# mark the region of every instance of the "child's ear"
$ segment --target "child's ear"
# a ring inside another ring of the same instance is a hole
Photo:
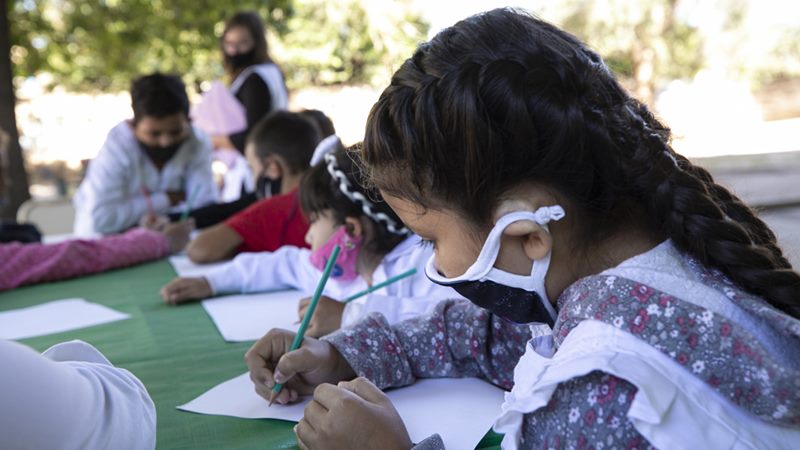
[[[504,230],[503,235],[521,237],[523,249],[527,257],[533,260],[538,260],[545,257],[552,250],[552,236],[545,228],[532,221],[524,220],[512,224]]]
[[[359,218],[351,217],[346,217],[344,225],[347,233],[353,237],[359,237],[363,236],[364,231],[364,227]]]
[[[264,173],[266,177],[272,180],[278,180],[282,178],[283,174],[283,169],[280,163],[275,158],[267,157],[262,162],[264,169]]]

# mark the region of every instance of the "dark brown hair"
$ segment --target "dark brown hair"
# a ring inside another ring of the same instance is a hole
[[[568,214],[577,218],[584,241],[621,228],[632,207],[642,213],[645,227],[656,236],[672,239],[676,246],[709,266],[718,268],[736,283],[794,317],[800,317],[800,279],[777,245],[773,232],[742,201],[714,181],[710,174],[673,151],[669,144],[670,132],[643,104],[628,95],[598,55],[573,36],[526,13],[510,9],[498,9],[469,18],[439,33],[430,42],[422,44],[395,74],[371,112],[361,156],[376,187],[425,206],[446,207],[460,213],[470,224],[489,225],[497,200],[512,187],[529,181],[549,187],[567,198]]]
[[[330,136],[336,134],[336,130],[332,121],[324,112],[316,109],[304,109],[298,113],[307,118],[315,123],[321,133],[321,138],[325,138]]]
[[[310,161],[315,149],[321,138],[317,125],[309,119],[300,114],[286,111],[274,111],[259,121],[247,135],[247,142],[253,145],[256,154],[261,160],[272,154],[279,156],[288,165],[288,169],[294,174],[304,172],[308,169]]]
[[[314,166],[305,174],[299,189],[300,205],[305,216],[309,218],[325,210],[331,210],[336,224],[344,224],[346,217],[365,219],[372,223],[375,234],[370,240],[364,243],[364,249],[373,255],[384,256],[408,236],[390,232],[385,221],[377,221],[363,212],[363,202],[353,200],[341,192],[339,182],[330,175],[327,162],[324,160]],[[402,222],[393,210],[381,199],[376,191],[364,185],[365,178],[360,168],[350,156],[350,152],[360,151],[360,144],[345,150],[341,145],[333,153],[336,159],[335,166],[346,176],[350,190],[359,193],[369,201],[374,212],[385,214],[396,224],[402,227]]]
[[[179,76],[159,73],[155,73],[148,75],[142,76],[132,81],[130,91],[135,124],[145,116],[161,118],[181,113],[188,118],[189,112],[189,102],[184,83]]]
[[[272,62],[269,54],[264,25],[261,19],[257,13],[252,11],[240,11],[227,20],[220,41],[220,47],[223,54],[225,53],[223,48],[224,38],[230,29],[237,27],[246,28],[254,41],[254,57],[253,64],[258,64]],[[233,79],[245,68],[236,68],[229,65],[225,61],[225,72]]]

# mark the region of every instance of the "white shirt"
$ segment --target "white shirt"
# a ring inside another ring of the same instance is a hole
[[[235,79],[230,86],[230,90],[233,95],[237,94],[239,90],[250,75],[254,73],[258,75],[264,82],[270,91],[271,99],[271,110],[286,110],[288,107],[288,94],[285,87],[283,76],[279,68],[274,63],[264,63],[246,67]]]
[[[372,275],[374,285],[416,267],[417,273],[348,303],[342,316],[342,327],[353,324],[372,312],[381,312],[390,323],[396,323],[406,319],[431,312],[437,303],[442,300],[462,297],[451,288],[434,284],[424,275],[424,265],[434,250],[419,245],[420,237],[413,235],[399,244],[384,257]],[[311,250],[285,246],[274,252],[252,253],[242,253],[226,264],[205,276],[215,294],[235,292],[247,293],[294,288],[311,295],[316,288],[322,273],[310,263]],[[339,301],[368,288],[366,281],[360,277],[348,282],[343,282],[332,279],[327,282],[323,295]]]
[[[126,120],[112,128],[99,154],[90,162],[86,175],[73,200],[76,211],[75,234],[81,236],[121,232],[137,224],[148,211],[147,201],[142,191],[143,185],[150,194],[150,200],[156,213],[167,213],[170,209],[167,191],[183,191],[192,201],[191,207],[195,208],[216,202],[218,194],[211,170],[211,143],[202,131],[194,126],[188,138],[160,172],[139,146],[131,126]]]
[[[12,449],[153,449],[156,441],[156,413],[154,405],[142,383],[127,370],[116,368],[97,350],[85,342],[73,341],[55,345],[40,355],[31,349],[15,342],[0,340],[0,447]]]

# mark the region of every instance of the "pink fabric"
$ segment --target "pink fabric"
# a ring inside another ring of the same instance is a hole
[[[0,244],[0,291],[14,288],[23,285],[63,279],[100,272],[160,258],[170,253],[167,239],[159,232],[137,228],[123,234],[104,237],[96,240],[74,240],[53,244],[24,244],[16,243]]]
[[[199,104],[194,107],[190,115],[194,124],[200,127],[203,131],[212,136],[217,135],[228,135],[247,129],[247,120],[244,107],[220,81],[214,81],[210,89],[204,93]]]

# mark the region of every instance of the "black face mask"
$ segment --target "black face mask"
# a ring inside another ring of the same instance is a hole
[[[232,55],[225,53],[224,56],[225,63],[234,69],[239,69],[247,67],[253,64],[255,60],[255,56],[256,52],[255,47],[248,52],[232,54]]]
[[[178,142],[166,147],[148,145],[138,140],[138,142],[142,150],[154,164],[160,167],[166,164],[169,160],[173,158],[180,148],[183,142]]]
[[[554,322],[544,305],[544,301],[537,292],[532,292],[519,288],[503,285],[490,280],[481,281],[462,281],[447,285],[475,304],[507,320],[520,324],[535,322],[545,323],[552,327]]]
[[[439,273],[435,265],[435,255],[431,255],[425,267],[426,276],[434,283],[450,287],[475,304],[501,317],[520,324],[533,322],[544,323],[553,327],[557,313],[548,300],[545,285],[545,278],[550,265],[550,253],[532,263],[530,275],[521,275],[508,272],[494,266],[500,251],[500,242],[506,228],[517,221],[530,221],[543,227],[553,220],[559,220],[565,215],[562,206],[542,206],[535,211],[515,211],[506,213],[499,218],[487,237],[475,262],[461,276],[449,278]]]
[[[257,177],[256,182],[255,193],[257,198],[262,199],[267,197],[267,193],[271,182],[271,180],[262,174]]]

